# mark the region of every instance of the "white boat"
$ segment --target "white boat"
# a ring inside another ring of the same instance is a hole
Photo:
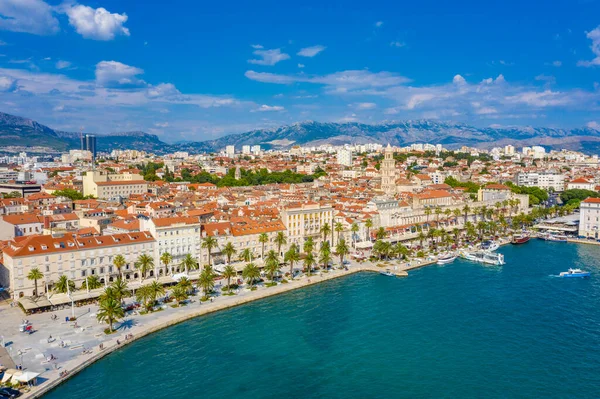
[[[385,271],[380,271],[380,274],[386,276],[392,277],[395,276],[392,272],[391,273],[389,269]]]
[[[437,264],[440,265],[452,263],[457,257],[456,255],[452,254],[444,254],[439,257],[437,261]]]
[[[568,237],[567,236],[563,234],[553,233],[544,233],[539,235],[539,238],[543,240],[555,242],[567,242]]]
[[[571,268],[566,272],[562,272],[560,273],[560,277],[567,278],[578,278],[576,277],[583,278],[588,277],[592,274],[591,273],[586,271],[582,271],[581,269],[571,269]]]
[[[499,250],[499,244],[494,241],[486,241],[481,244],[481,248],[482,250],[492,252],[497,250],[498,248]]]
[[[487,264],[494,265],[501,265],[505,264],[504,260],[504,256],[502,254],[485,251],[477,251],[473,252],[461,251],[460,256],[465,259],[470,261]]]

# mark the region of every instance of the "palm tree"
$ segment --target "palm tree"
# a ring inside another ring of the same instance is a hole
[[[420,231],[417,237],[418,241],[419,240],[421,248],[423,246],[423,242],[426,237],[424,233],[422,232],[424,231]]]
[[[231,265],[227,265],[224,269],[222,275],[223,277],[227,279],[227,289],[230,289],[230,282],[231,278],[233,278],[237,277],[237,272],[235,268]]]
[[[460,209],[457,208],[452,211],[452,212],[455,217],[455,223],[458,224],[458,217],[461,216],[462,213]]]
[[[97,276],[93,275],[87,277],[84,285],[90,290],[97,289],[102,287],[102,284]]]
[[[323,236],[323,241],[327,241],[327,237],[331,232],[331,226],[327,223],[325,223],[321,226],[320,231],[320,232]]]
[[[392,252],[395,254],[403,258],[404,258],[408,255],[409,251],[407,247],[400,243],[398,243],[393,247]]]
[[[468,220],[468,212],[471,210],[467,203],[466,203],[462,209],[462,210],[464,214],[464,222],[465,226]]]
[[[451,210],[448,208],[446,208],[443,213],[444,213],[444,214],[446,218],[446,225],[448,225],[448,221],[450,217],[452,214],[452,210]]]
[[[153,294],[151,291],[150,285],[146,285],[139,287],[136,291],[136,300],[144,305],[147,311],[151,311],[154,305],[155,297],[153,299]]]
[[[385,238],[387,235],[387,233],[384,227],[379,227],[375,234],[376,239],[380,240]]]
[[[187,253],[181,261],[180,266],[184,269],[186,274],[191,270],[195,270],[197,268],[198,264],[191,254]]]
[[[271,281],[273,282],[275,274],[277,274],[280,270],[279,260],[277,253],[273,250],[268,252],[266,259],[264,270]]]
[[[127,287],[128,284],[126,280],[124,280],[120,277],[118,277],[113,283],[110,288],[113,290],[115,297],[118,301],[122,302],[123,298],[124,298],[130,295],[130,291]]]
[[[319,251],[319,262],[323,264],[324,271],[328,269],[329,263],[331,260],[331,249],[330,245],[328,241],[323,241],[321,245],[321,247]]]
[[[153,304],[159,296],[165,295],[166,291],[162,284],[159,283],[155,280],[150,283],[150,284],[146,286],[149,292],[149,296]]]
[[[34,296],[38,296],[38,290],[37,281],[43,278],[44,277],[40,270],[38,268],[34,268],[27,274],[27,279],[35,281],[34,282]]]
[[[252,262],[253,257],[253,253],[251,249],[249,248],[245,248],[240,254],[239,259],[245,262]]]
[[[307,271],[307,275],[310,276],[311,268],[315,265],[316,261],[313,253],[311,252],[310,252],[305,255],[303,262],[303,264]]]
[[[483,233],[487,227],[487,223],[483,221],[479,221],[476,226],[476,228],[479,232],[479,238],[482,239],[483,237]]]
[[[106,322],[109,326],[109,333],[111,333],[115,330],[113,328],[113,323],[124,317],[124,311],[120,304],[117,300],[110,298],[100,301],[99,308],[96,316],[98,321],[102,322]]]
[[[356,244],[356,234],[359,230],[359,227],[357,223],[353,223],[351,227],[352,237],[352,242],[354,248]]]
[[[175,300],[176,300],[178,305],[182,302],[186,300],[188,298],[188,294],[186,290],[182,287],[178,285],[177,285],[172,289],[171,294]]]
[[[109,286],[108,288],[107,286],[99,297],[99,302],[100,302],[111,299],[120,302],[117,297],[117,293],[116,292],[113,288]]]
[[[121,254],[117,255],[113,258],[113,264],[117,269],[120,277],[122,277],[122,275],[121,270],[124,265],[125,267],[126,261],[125,259]]]
[[[429,216],[430,216],[432,212],[431,208],[425,208],[424,213],[426,216],[426,221],[427,225],[429,221]]]
[[[231,257],[235,255],[237,251],[234,246],[231,242],[227,242],[225,246],[222,248],[221,252],[225,255],[227,259],[227,263],[230,264],[231,262]]]
[[[290,278],[293,279],[293,273],[294,263],[300,260],[300,256],[297,244],[292,244],[284,256],[284,261],[289,263],[290,265]]]
[[[305,241],[303,245],[303,249],[305,254],[308,254],[313,252],[314,246],[314,242],[313,237],[308,237]]]
[[[344,230],[344,227],[342,223],[340,222],[336,222],[334,229],[337,234],[337,239],[339,243],[340,237],[341,239],[341,234]]]
[[[202,242],[201,247],[207,250],[208,254],[208,263],[210,266],[211,262],[212,251],[217,245],[217,241],[214,237],[210,236],[208,236],[204,238]]]
[[[202,288],[205,297],[209,295],[214,289],[214,281],[215,273],[210,265],[206,265],[201,272],[198,281],[198,285]]]
[[[248,263],[244,269],[243,268],[242,277],[248,282],[246,283],[250,284],[250,288],[252,288],[254,284],[255,280],[256,280],[260,278],[260,271],[258,267],[252,263]]]
[[[284,232],[282,231],[281,231],[277,233],[275,239],[275,244],[276,242],[278,248],[277,253],[278,255],[281,254],[281,247],[287,245],[287,238]]]
[[[139,270],[140,272],[140,282],[143,281],[148,270],[152,269],[154,267],[154,263],[153,259],[150,255],[144,254],[140,254],[137,260],[134,264],[135,268]]]
[[[439,218],[442,212],[442,211],[441,207],[437,206],[439,207],[436,207],[434,212],[435,212],[436,218],[436,222],[439,226]]]
[[[176,285],[182,287],[185,291],[187,293],[191,292],[193,290],[193,286],[192,282],[189,278],[185,277],[181,277]]]
[[[161,255],[160,259],[161,263],[163,263],[165,267],[165,277],[168,273],[169,274],[168,266],[172,261],[172,256],[170,253],[166,252],[165,252]]]
[[[268,243],[269,239],[268,234],[266,233],[260,233],[258,241],[262,244],[261,253],[261,258],[264,262],[264,258],[265,244]]]
[[[340,261],[340,267],[343,267],[344,263],[344,257],[349,253],[349,249],[344,239],[339,239],[337,244],[336,247],[336,253],[339,257]]]
[[[75,290],[75,283],[71,280],[68,279],[66,275],[61,275],[58,280],[54,288],[54,291],[58,293],[66,293],[70,291],[71,292]]]
[[[370,228],[374,227],[373,226],[373,222],[370,218],[365,221],[365,226],[367,229],[367,237],[369,241],[371,241],[370,232]]]

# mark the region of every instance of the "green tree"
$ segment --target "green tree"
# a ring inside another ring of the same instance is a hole
[[[202,288],[205,296],[209,295],[213,292],[215,283],[214,284],[215,273],[210,265],[206,265],[202,270],[199,277],[198,281],[198,285]]]
[[[320,231],[320,232],[323,236],[323,241],[327,241],[327,237],[331,232],[331,226],[327,223],[325,223],[321,226]]]
[[[138,258],[134,264],[135,268],[140,271],[140,283],[144,279],[147,272],[151,270],[154,266],[154,261],[152,257],[150,255],[146,254],[141,254]]]
[[[336,222],[335,225],[334,229],[337,234],[337,239],[339,243],[341,236],[341,235],[344,230],[344,227],[342,223],[340,222]]]
[[[375,236],[377,240],[381,240],[387,237],[387,233],[384,227],[379,227],[375,234]]]
[[[109,332],[114,332],[113,323],[124,317],[124,311],[120,304],[117,300],[110,298],[104,300],[100,301],[99,305],[99,309],[96,316],[98,321],[102,322],[106,322],[109,326]]]
[[[87,277],[86,280],[82,286],[82,288],[85,287],[91,289],[89,290],[97,289],[102,287],[102,284],[100,280],[96,275],[92,275]]]
[[[217,246],[217,242],[215,238],[211,236],[208,236],[203,239],[202,244],[201,243],[202,248],[206,249],[208,254],[208,265],[212,264],[211,262],[212,250]]]
[[[245,267],[242,272],[242,276],[250,286],[250,288],[252,288],[256,280],[260,279],[260,271],[258,267],[252,263],[248,263]]]
[[[34,268],[30,270],[30,271],[27,275],[27,279],[29,280],[33,280],[34,282],[34,296],[38,296],[38,288],[37,281],[43,278],[44,277],[40,270],[38,268]]]
[[[270,280],[273,281],[275,276],[280,270],[279,260],[277,254],[274,250],[270,250],[267,254],[264,268],[267,275]]]
[[[344,257],[349,254],[349,249],[344,239],[339,239],[337,244],[336,247],[336,253],[340,260],[340,267],[344,267]]]
[[[128,288],[128,282],[120,277],[118,277],[112,284],[110,288],[113,290],[116,299],[120,302],[122,302],[124,298],[130,295],[130,291]]]
[[[370,218],[365,221],[365,226],[367,229],[367,237],[369,241],[371,241],[370,232],[370,230],[373,226],[373,222]]]
[[[165,266],[165,276],[169,274],[168,266],[172,263],[172,256],[170,253],[166,252],[163,252],[160,258],[161,263]]]
[[[275,238],[275,242],[277,245],[278,249],[277,254],[281,254],[281,247],[287,245],[287,238],[284,232],[281,231],[277,233]]]
[[[307,253],[306,252],[303,262],[304,267],[306,268],[307,274],[309,276],[310,276],[312,267],[316,264],[315,255],[311,252]]]
[[[323,265],[323,269],[326,270],[328,269],[330,261],[331,261],[331,250],[330,245],[328,241],[323,241],[320,248],[319,253],[319,262]]]
[[[176,285],[184,289],[186,293],[190,293],[193,289],[193,285],[191,280],[189,278],[185,277],[181,277]]]
[[[73,280],[68,279],[66,275],[61,275],[58,280],[53,290],[57,293],[67,293],[68,291],[73,292],[75,289],[75,284]]]
[[[266,233],[260,233],[258,241],[260,242],[262,246],[261,253],[261,258],[264,262],[264,257],[265,245],[269,240],[268,234]]]
[[[252,262],[253,258],[253,254],[251,249],[249,248],[245,248],[240,254],[239,258],[241,261],[248,262],[246,263]]]
[[[188,270],[193,270],[197,269],[198,265],[198,264],[192,255],[188,253],[188,254],[185,255],[181,261],[180,266],[184,269],[186,274],[190,271]]]
[[[305,254],[308,254],[313,252],[314,248],[314,241],[312,236],[309,236],[305,241],[303,245],[303,249]]]
[[[188,298],[188,294],[185,289],[178,285],[177,285],[172,289],[171,294],[176,301],[177,301],[178,305],[180,304]]]
[[[298,262],[300,259],[300,255],[297,244],[292,244],[286,252],[284,256],[284,261],[290,264],[290,278],[293,279],[293,273],[294,263]]]
[[[231,242],[227,242],[225,246],[222,248],[221,252],[225,255],[227,259],[227,263],[230,264],[231,262],[231,257],[235,255],[237,251],[234,246]]]
[[[120,279],[122,276],[122,267],[125,266],[126,262],[125,258],[122,255],[118,254],[120,255],[116,255],[113,259],[113,265],[117,268],[119,275]]]
[[[359,230],[359,227],[357,223],[353,223],[351,227],[352,237],[352,242],[354,248],[356,245],[356,236]]]
[[[231,265],[227,265],[224,269],[222,273],[223,277],[227,279],[227,287],[229,290],[231,286],[230,284],[231,278],[236,278],[237,276],[237,272],[235,268]]]

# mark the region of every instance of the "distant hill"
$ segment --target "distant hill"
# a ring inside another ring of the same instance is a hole
[[[553,149],[565,148],[595,153],[600,147],[600,132],[590,128],[575,129],[571,130],[544,128],[478,128],[461,123],[426,120],[403,121],[384,122],[376,124],[346,123],[323,123],[311,121],[297,123],[273,129],[261,129],[239,134],[229,135],[213,140],[196,143],[181,143],[173,146],[179,149],[193,151],[218,151],[229,145],[235,145],[238,150],[244,145],[261,145],[261,148],[270,149],[288,148],[293,145],[310,145],[355,143],[359,144],[373,142],[398,146],[404,146],[416,143],[426,143],[441,144],[448,148],[454,149],[465,145],[486,148],[511,144],[517,147],[533,145],[541,145]]]
[[[114,149],[137,149],[160,154],[173,151],[206,152],[214,152],[222,150],[228,145],[235,145],[238,151],[244,145],[259,145],[264,149],[285,149],[295,145],[312,145],[353,143],[357,144],[374,142],[402,146],[418,143],[441,144],[450,149],[458,148],[464,145],[482,148],[488,148],[510,144],[516,147],[535,145],[541,145],[551,149],[569,149],[592,153],[600,153],[600,131],[591,128],[563,129],[523,127],[519,128],[478,128],[462,123],[427,120],[409,120],[385,122],[374,124],[348,123],[323,123],[312,121],[301,122],[272,129],[261,129],[239,134],[228,135],[214,140],[198,142],[179,142],[171,145],[163,142],[155,135],[139,131],[104,134],[97,134],[97,143],[99,151],[110,151]],[[73,132],[57,131],[26,118],[0,113],[0,146],[46,147],[55,151],[63,151],[80,148],[79,133]]]
[[[0,147],[12,146],[33,147],[45,147],[57,151],[63,151],[80,148],[80,133],[54,130],[29,119],[0,112]],[[98,150],[110,152],[114,149],[135,149],[161,153],[169,149],[169,145],[163,142],[155,135],[139,131],[119,132],[107,134],[96,134]],[[84,132],[91,135],[96,133]]]

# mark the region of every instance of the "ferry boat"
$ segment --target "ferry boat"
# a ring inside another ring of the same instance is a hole
[[[538,236],[538,238],[539,238],[546,241],[559,242],[567,242],[568,237],[567,236],[563,234],[543,233]]]
[[[582,269],[571,269],[571,268],[566,272],[561,272],[559,276],[565,278],[582,278],[589,277],[592,273],[585,271],[580,270]]]
[[[461,257],[467,260],[475,262],[493,265],[504,265],[505,263],[503,254],[488,252],[490,251],[478,251],[472,252],[462,251],[460,254]]]
[[[452,254],[444,254],[439,257],[437,261],[437,264],[440,265],[452,263],[457,257],[456,255]]]
[[[497,250],[499,248],[499,244],[493,241],[489,240],[488,241],[484,241],[481,245],[481,249],[483,250],[492,252]]]
[[[511,243],[516,245],[518,244],[522,244],[527,243],[530,239],[530,235],[526,233],[522,233],[513,236]]]
[[[395,276],[389,269],[385,271],[380,271],[380,274],[386,276],[393,277]]]

